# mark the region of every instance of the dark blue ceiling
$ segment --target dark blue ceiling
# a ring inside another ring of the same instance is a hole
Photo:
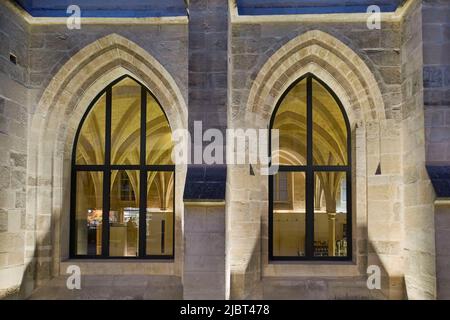
[[[34,17],[65,17],[70,15],[66,11],[69,5],[76,4],[81,8],[81,17],[153,17],[176,16],[182,16],[186,15],[186,8],[184,0],[75,0],[15,0],[18,4]]]
[[[237,0],[239,15],[263,15],[286,14],[312,14],[335,13],[358,13],[367,12],[367,8],[371,5],[378,5],[382,12],[393,12],[405,0]]]

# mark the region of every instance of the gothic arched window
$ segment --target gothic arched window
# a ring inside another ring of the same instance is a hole
[[[72,257],[106,258],[111,257],[174,258],[174,204],[175,166],[172,161],[171,154],[173,147],[171,129],[165,114],[155,97],[142,85],[128,76],[123,76],[106,87],[94,100],[83,117],[77,132],[73,150],[71,184],[71,217],[70,252]]]
[[[270,125],[272,129],[279,129],[279,145],[277,149],[271,146],[272,164],[279,164],[279,172],[269,177],[269,259],[274,260],[351,260],[352,247],[351,224],[351,142],[349,122],[342,105],[335,94],[320,80],[311,74],[307,74],[290,86],[280,99],[273,113]]]

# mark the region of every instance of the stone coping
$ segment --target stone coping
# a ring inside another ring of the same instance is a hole
[[[187,171],[186,179],[183,198],[186,202],[218,202],[225,200],[225,195],[227,171],[227,165],[189,165]]]
[[[433,165],[427,165],[426,168],[430,179],[434,188],[436,195],[438,199],[446,199],[450,198],[450,165],[441,165],[437,166]]]
[[[131,25],[148,25],[171,24],[188,24],[188,15],[184,16],[174,16],[152,17],[81,17],[81,23],[83,24],[96,25],[94,24],[109,25],[120,25],[124,24]],[[25,10],[11,0],[8,0],[4,2],[6,6],[29,24],[36,25],[52,25],[67,24],[67,17],[34,17]]]
[[[201,201],[189,200],[185,200],[184,203],[185,206],[194,207],[221,207],[226,205],[225,201],[220,201],[222,200],[216,201]]]
[[[437,206],[444,207],[449,207],[450,209],[450,198],[439,198],[437,199],[436,199],[434,203],[436,207]],[[450,213],[450,211],[447,212]]]
[[[345,13],[323,14],[293,14],[279,15],[275,14],[273,15],[239,15],[236,0],[228,0],[229,14],[231,23],[250,23],[248,24],[257,23],[287,23],[291,22],[302,23],[337,23],[360,22],[367,22],[368,13]],[[401,21],[405,14],[416,0],[407,0],[403,5],[399,6],[395,12],[381,12],[381,21],[388,22],[388,21],[395,22]]]

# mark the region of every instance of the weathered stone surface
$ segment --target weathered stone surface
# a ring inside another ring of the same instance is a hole
[[[185,244],[183,296],[186,299],[225,299],[225,280],[226,276],[225,269],[225,210],[224,206],[219,206],[211,208],[190,204],[185,207]]]
[[[137,265],[115,266],[104,262],[96,272],[107,272],[115,275],[86,277],[82,292],[66,292],[64,277],[39,289],[32,298],[109,299],[144,299],[177,298],[188,298],[223,298],[227,276],[231,281],[231,298],[237,298],[360,299],[404,297],[406,291],[413,298],[434,298],[438,276],[438,297],[445,297],[450,285],[440,279],[448,279],[447,233],[445,216],[433,219],[434,194],[425,171],[425,162],[450,163],[450,66],[448,20],[449,4],[444,1],[417,1],[400,21],[383,21],[382,30],[368,30],[363,22],[300,21],[229,24],[226,1],[191,1],[189,25],[166,24],[154,25],[85,25],[81,30],[68,31],[65,25],[29,25],[11,13],[3,2],[0,6],[0,185],[0,295],[20,295],[18,288],[23,274],[32,276],[21,285],[33,287],[34,279],[47,280],[60,261],[59,252],[67,257],[65,231],[58,229],[59,224],[68,226],[67,216],[58,212],[69,212],[67,201],[70,170],[63,162],[71,163],[65,139],[76,130],[78,123],[68,123],[78,102],[88,105],[80,93],[99,91],[115,77],[98,82],[89,82],[103,77],[110,67],[96,68],[101,62],[113,61],[115,54],[127,57],[117,67],[131,68],[144,77],[153,69],[143,67],[141,51],[150,53],[175,80],[168,90],[167,77],[154,76],[163,83],[155,91],[156,96],[178,88],[185,101],[189,100],[189,122],[202,119],[204,128],[249,127],[266,128],[276,100],[295,78],[310,71],[330,85],[342,101],[351,121],[354,153],[353,172],[354,176],[356,267],[321,264],[311,267],[300,264],[268,265],[268,178],[249,174],[249,167],[231,166],[226,188],[221,189],[220,198],[227,201],[225,208],[203,207],[194,212],[187,208],[184,217],[176,216],[176,262],[139,266],[150,272],[178,275],[175,277],[149,277],[138,274]],[[365,267],[372,262],[383,265],[383,292],[369,292],[365,286]],[[95,41],[111,34],[121,35],[123,51],[115,44],[114,50],[97,61],[83,61],[80,49],[100,56],[99,47],[108,47],[107,43]],[[63,66],[77,69],[81,64],[87,66],[81,73],[58,81],[73,81],[66,87],[51,82]],[[294,41],[305,34],[314,34],[306,42]],[[17,56],[17,66],[8,61],[10,52]],[[28,266],[23,257],[42,259]],[[177,194],[183,195],[183,185],[177,179]],[[37,118],[44,119],[40,126],[32,125]],[[162,100],[167,105],[175,105],[171,99]],[[183,272],[186,280],[183,288],[180,277]],[[229,260],[229,266],[225,266],[225,249]],[[178,111],[168,110],[169,119]],[[207,189],[216,190],[215,186],[206,185]],[[225,248],[225,234],[230,245]],[[379,164],[381,171],[373,177]],[[96,50],[88,46],[95,42]],[[182,212],[180,200],[177,211]],[[434,251],[435,235],[437,260]]]
[[[10,155],[10,156],[12,163],[15,167],[19,167],[26,168],[26,164],[27,156],[26,154],[20,154],[12,152]]]
[[[423,78],[424,84],[424,88],[431,88],[442,87],[443,83],[443,75],[442,71],[440,67],[429,66],[425,66],[427,67],[424,67],[424,80]]]
[[[8,213],[6,210],[2,209],[0,209],[0,232],[3,232],[8,231]],[[4,262],[5,264],[5,261]]]
[[[107,276],[97,275],[95,276],[86,276],[82,277],[81,290],[71,290],[67,289],[66,284],[67,276],[61,276],[53,279],[45,285],[34,291],[30,298],[34,300],[49,299],[65,299],[88,300],[92,299],[96,300],[111,299],[127,300],[131,299],[136,300],[149,299],[153,300],[170,299],[182,299],[182,293],[181,278],[170,276],[153,276],[137,275]]]

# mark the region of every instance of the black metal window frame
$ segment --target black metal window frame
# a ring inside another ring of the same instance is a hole
[[[72,153],[71,176],[70,211],[70,232],[69,255],[71,259],[136,259],[173,260],[175,256],[175,192],[176,188],[175,169],[175,165],[147,165],[146,160],[146,151],[147,145],[146,141],[147,117],[147,95],[151,95],[157,103],[169,124],[167,116],[159,101],[150,90],[145,87],[141,82],[129,75],[123,75],[112,82],[95,97],[87,109],[80,122],[75,136]],[[110,201],[110,180],[112,170],[135,170],[139,171],[140,177],[140,186],[139,203],[139,233],[138,256],[109,256],[109,223]],[[129,77],[138,83],[141,87],[140,140],[140,163],[136,165],[115,165],[111,164],[111,125],[112,103],[112,87],[123,79]],[[76,255],[76,199],[77,173],[82,171],[95,171],[103,173],[103,189],[102,228],[101,255]],[[147,208],[147,194],[141,190],[147,190],[147,180],[148,172],[172,172],[174,175],[173,194],[172,233],[173,238],[172,243],[172,255],[146,255],[146,240],[147,228],[146,224]],[[103,94],[106,94],[105,119],[105,153],[104,164],[98,165],[80,165],[76,164],[76,149],[81,129],[89,113]]]
[[[273,256],[273,213],[274,201],[273,197],[274,179],[273,175],[268,175],[269,183],[269,229],[268,235],[269,261],[352,261],[352,168],[351,129],[347,114],[341,102],[335,93],[328,85],[311,73],[308,73],[298,79],[289,86],[278,101],[271,117],[270,124],[270,129],[272,129],[279,108],[285,97],[297,84],[306,79],[307,83],[307,165],[279,165],[279,171],[294,172],[304,172],[306,180],[305,189],[306,200],[305,247],[305,256]],[[314,176],[315,172],[325,172],[323,171],[342,172],[346,173],[347,218],[346,222],[347,226],[346,234],[347,242],[347,256],[314,256],[314,193],[315,187]],[[332,96],[338,105],[343,115],[345,121],[347,132],[347,165],[313,165],[313,100],[312,83],[313,79],[323,86]],[[269,142],[269,157],[272,153],[272,146]],[[271,136],[269,132],[269,141],[271,141]]]

